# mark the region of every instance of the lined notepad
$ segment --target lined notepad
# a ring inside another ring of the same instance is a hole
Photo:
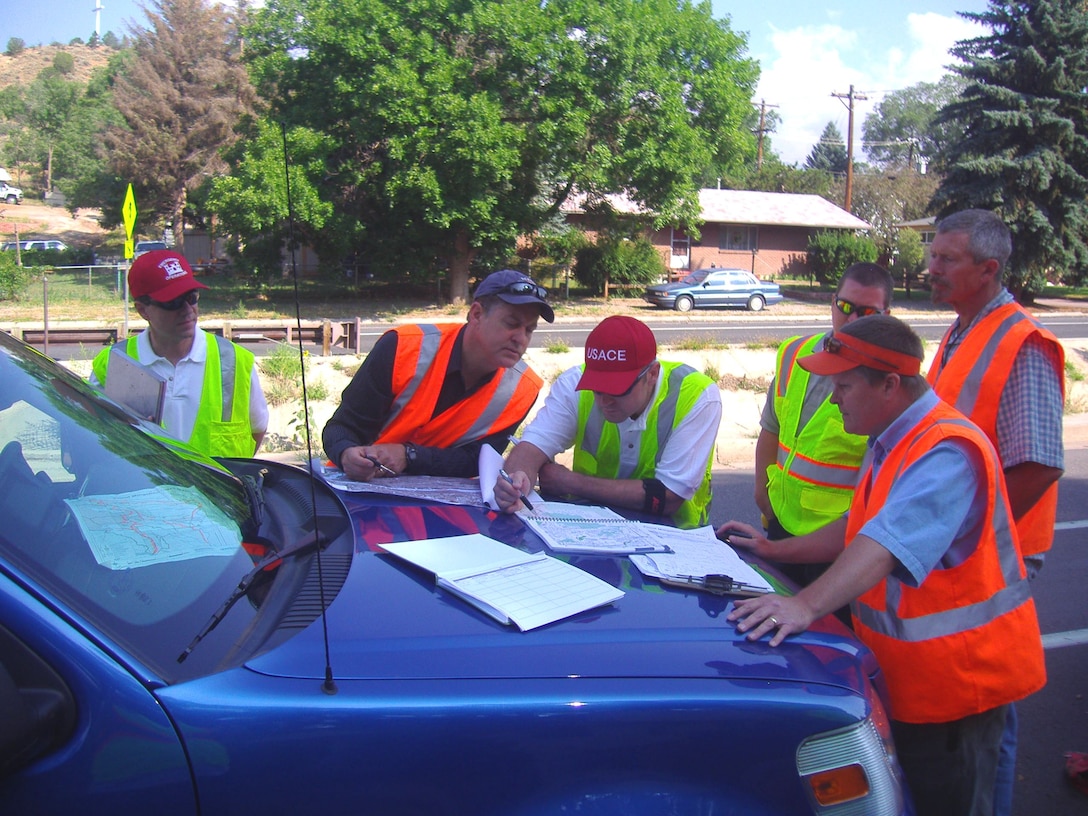
[[[595,607],[611,603],[623,597],[622,591],[578,568],[542,553],[527,553],[480,534],[384,544],[383,549],[389,553],[435,574],[437,585],[453,593],[503,624],[514,624],[524,632]]]

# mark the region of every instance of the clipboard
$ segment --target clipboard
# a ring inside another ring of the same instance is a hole
[[[701,591],[720,596],[757,597],[768,594],[773,594],[774,590],[769,590],[737,581],[727,575],[721,574],[702,576],[684,576],[662,577],[657,579],[664,585]]]
[[[137,416],[161,425],[166,389],[166,380],[161,375],[142,365],[123,350],[122,344],[117,344],[111,349],[104,391],[107,397],[127,408]]]

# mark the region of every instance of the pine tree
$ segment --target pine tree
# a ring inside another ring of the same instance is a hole
[[[843,136],[834,123],[829,122],[805,162],[805,167],[809,169],[821,170],[835,174],[845,174],[847,169],[847,152]]]
[[[992,0],[987,12],[960,14],[992,29],[991,34],[957,43],[951,52],[965,63],[954,68],[968,83],[961,97],[941,110],[937,123],[958,123],[965,136],[947,149],[945,161],[948,172],[930,205],[941,215],[969,207],[990,208],[1003,217],[1014,234],[1014,247],[1006,275],[1006,284],[1024,300],[1041,290],[1047,276],[1080,283],[1088,274],[1088,96],[1088,15],[1083,0]]]
[[[146,228],[151,216],[165,217],[173,226],[176,240],[182,246],[184,233],[182,217],[189,192],[204,182],[208,175],[226,171],[221,152],[235,140],[235,127],[242,115],[251,109],[254,94],[247,75],[238,58],[239,46],[235,25],[222,6],[209,0],[155,0],[145,9],[151,28],[138,33],[134,43],[135,55],[118,78],[114,92],[115,105],[126,124],[107,133],[107,147],[111,151],[114,172],[135,185],[141,226]]]

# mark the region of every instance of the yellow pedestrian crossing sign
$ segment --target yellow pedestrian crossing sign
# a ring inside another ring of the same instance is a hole
[[[125,228],[126,236],[124,251],[124,257],[127,259],[132,259],[134,255],[134,243],[133,239],[134,229],[137,213],[132,184],[130,183],[127,188],[126,194],[122,209],[123,220]]]

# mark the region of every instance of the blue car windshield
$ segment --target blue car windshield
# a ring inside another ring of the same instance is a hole
[[[215,670],[233,644],[229,630],[218,647],[210,641],[180,670],[175,658],[253,562],[241,542],[250,510],[245,491],[236,479],[211,460],[194,453],[181,456],[140,428],[139,422],[101,398],[82,380],[5,337],[0,343],[0,520],[0,568],[10,566],[48,600],[66,609],[107,647],[120,647],[165,682]],[[246,625],[253,615],[235,612],[228,630]]]

